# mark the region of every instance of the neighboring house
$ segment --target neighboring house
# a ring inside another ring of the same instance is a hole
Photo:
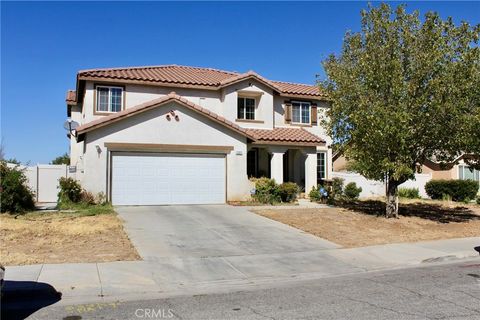
[[[420,173],[431,174],[431,179],[444,179],[448,180],[452,179],[473,180],[480,182],[480,171],[469,167],[464,161],[462,155],[453,162],[446,164],[442,164],[439,162],[431,160],[427,160],[421,167]],[[332,159],[333,163],[333,172],[343,172],[348,171],[348,160],[342,155],[337,153],[333,155]]]
[[[67,92],[67,115],[80,125],[70,137],[71,165],[76,168],[76,177],[85,189],[92,192],[104,192],[112,203],[118,205],[204,204],[248,199],[253,185],[248,178],[265,176],[273,178],[279,183],[286,181],[296,182],[308,193],[319,180],[330,178],[332,165],[331,158],[330,139],[319,125],[319,118],[328,106],[326,99],[317,86],[267,80],[254,72],[241,73],[202,68],[172,65],[159,66],[86,70],[78,72],[76,90]]]

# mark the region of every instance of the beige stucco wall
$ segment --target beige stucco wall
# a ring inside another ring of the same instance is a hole
[[[222,90],[223,100],[223,116],[227,119],[237,124],[242,127],[249,128],[256,128],[273,129],[273,114],[272,110],[273,100],[273,91],[265,85],[250,79],[250,80],[243,81],[232,85]],[[237,99],[239,96],[256,98],[255,120],[263,121],[263,123],[245,122],[237,122]]]
[[[458,179],[458,166],[454,165],[451,169],[447,170],[433,170],[430,168],[424,165],[421,166],[422,173],[429,173],[432,175],[432,179],[438,180],[439,179],[443,179],[447,180],[454,179]]]
[[[127,109],[138,105],[164,96],[172,92],[176,92],[176,93],[198,105],[208,108],[218,114],[223,114],[220,91],[182,88],[177,88],[141,85],[133,84],[125,84],[125,96],[124,107]],[[94,82],[88,81],[85,87],[85,93],[83,105],[83,112],[82,123],[86,123],[102,117],[104,115],[94,115]]]
[[[244,199],[249,196],[250,186],[246,172],[246,138],[223,126],[179,104],[172,102],[172,103],[153,109],[87,133],[85,141],[85,152],[83,164],[85,169],[83,174],[79,178],[84,188],[92,192],[107,192],[107,148],[103,145],[107,142],[138,143],[223,146],[231,146],[235,149],[226,156],[227,166],[227,200],[231,201]],[[168,121],[164,115],[173,109],[179,116],[180,121]],[[100,154],[96,149],[97,144],[102,149]]]

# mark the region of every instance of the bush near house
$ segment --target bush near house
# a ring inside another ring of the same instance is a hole
[[[398,196],[402,198],[415,199],[420,199],[419,189],[417,188],[399,188],[398,192]]]
[[[60,190],[58,194],[58,200],[59,204],[71,202],[76,203],[80,201],[82,196],[82,188],[79,182],[72,178],[60,177],[59,182]]]
[[[321,200],[321,195],[318,187],[313,187],[309,193],[309,197],[311,201],[316,202],[317,202]]]
[[[425,188],[426,192],[430,198],[435,199],[441,199],[450,198],[454,201],[466,201],[471,200],[475,198],[479,190],[479,186],[478,182],[471,180],[431,180],[425,184]]]
[[[344,180],[343,178],[335,177],[332,180],[331,188],[330,189],[329,195],[328,197],[333,200],[341,198],[343,194],[343,190]]]
[[[0,204],[1,212],[18,213],[22,213],[35,208],[34,203],[34,193],[29,188],[27,184],[27,179],[24,173],[24,171],[17,166],[13,167],[8,167],[6,161],[0,161],[0,181],[1,187]]]
[[[295,201],[298,193],[300,189],[296,183],[290,182],[283,183],[279,185],[276,183],[274,179],[264,178],[260,178],[255,180],[255,193],[252,197],[258,202],[266,204],[272,204],[280,202],[291,202]]]
[[[280,201],[281,200],[279,192],[279,187],[277,183],[276,183],[274,179],[264,178],[260,178],[255,181],[255,193],[252,198],[261,203],[267,203],[272,204]]]
[[[279,191],[280,197],[282,202],[291,202],[295,201],[300,190],[299,186],[295,183],[291,182],[286,182],[279,185]]]
[[[359,198],[361,191],[362,193],[362,188],[357,186],[355,182],[351,182],[347,184],[344,189],[344,196],[349,200],[355,200]]]
[[[77,215],[84,216],[90,216],[104,214],[110,214],[114,213],[112,205],[106,201],[106,197],[104,193],[101,192],[96,195],[83,189],[82,188],[79,182],[74,179],[63,177],[59,179],[60,191],[58,194],[58,209],[63,210],[70,210]]]

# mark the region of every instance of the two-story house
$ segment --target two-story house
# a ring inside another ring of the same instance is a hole
[[[80,125],[70,136],[71,165],[76,167],[76,177],[85,189],[94,193],[103,192],[112,203],[118,205],[209,204],[248,199],[252,191],[251,177],[272,177],[279,183],[290,181],[297,182],[307,193],[322,179],[329,179],[332,167],[330,141],[319,124],[319,118],[328,106],[326,99],[317,86],[267,80],[254,72],[238,73],[205,68],[172,65],[86,70],[78,72],[76,89],[67,93],[67,112],[69,117]]]

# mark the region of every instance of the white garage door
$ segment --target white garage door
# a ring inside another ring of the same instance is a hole
[[[117,205],[153,205],[176,204],[217,204],[225,202],[225,157],[221,155],[175,154],[141,153],[114,153],[112,157],[112,204]]]

